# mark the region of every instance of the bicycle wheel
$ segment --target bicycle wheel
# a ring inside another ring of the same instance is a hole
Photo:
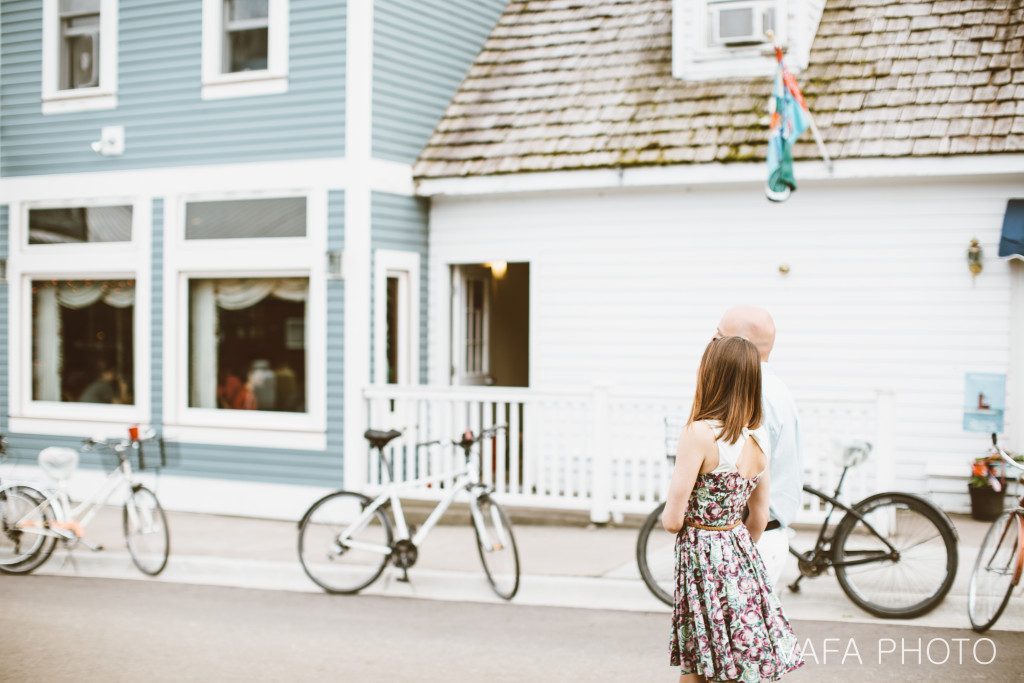
[[[165,514],[154,493],[144,486],[134,486],[123,508],[123,528],[128,549],[134,564],[145,574],[155,576],[161,573],[165,567],[169,556],[169,531]]]
[[[390,520],[381,508],[376,508],[370,516],[357,526],[353,524],[372,501],[366,496],[354,492],[340,491],[328,495],[314,503],[300,522],[298,545],[300,561],[305,572],[315,583],[329,593],[355,593],[373,583],[381,574],[389,561],[393,535]]]
[[[661,523],[661,517],[666,503],[661,503],[646,519],[640,530],[637,542],[636,557],[640,573],[644,582],[655,596],[667,605],[672,606],[674,601],[675,561],[674,553],[675,535],[665,530]]]
[[[0,490],[0,571],[12,574],[27,574],[39,567],[50,557],[57,543],[57,537],[50,529],[52,522],[56,521],[57,515],[43,492],[28,486],[16,485]]]
[[[968,612],[972,627],[977,633],[983,633],[994,625],[1006,607],[1014,588],[1014,575],[1018,568],[1023,519],[1016,512],[1005,512],[993,522],[983,541],[970,579],[968,591]]]
[[[486,576],[496,594],[506,600],[511,600],[518,590],[520,573],[517,549],[511,523],[503,509],[488,495],[484,494],[472,501],[471,521],[475,530],[478,550]]]
[[[849,512],[837,527],[832,546],[836,577],[847,596],[865,611],[882,618],[915,618],[932,610],[942,601],[950,589],[956,574],[958,561],[956,532],[944,515],[925,500],[909,494],[883,493],[867,498],[853,507],[878,533],[874,532]],[[885,541],[894,547],[895,555],[889,548]]]

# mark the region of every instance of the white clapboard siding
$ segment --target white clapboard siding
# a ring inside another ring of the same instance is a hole
[[[435,198],[431,209],[430,382],[447,383],[449,310],[447,277],[452,263],[530,262],[530,386],[588,389],[598,384],[615,391],[690,394],[699,358],[724,309],[746,302],[770,309],[779,330],[771,362],[799,400],[818,391],[833,394],[891,391],[895,406],[891,470],[899,489],[926,492],[928,464],[964,464],[985,447],[985,436],[964,433],[961,428],[965,371],[1007,373],[1010,355],[1010,266],[995,256],[1007,198],[1021,194],[1020,177],[980,182],[962,179],[807,182],[782,206],[768,203],[757,185],[592,191]],[[973,281],[966,264],[966,247],[975,236],[985,251],[984,272]],[[779,274],[782,263],[791,267],[788,275]]]

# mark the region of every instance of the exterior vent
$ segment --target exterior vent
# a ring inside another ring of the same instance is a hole
[[[766,35],[767,31],[774,30],[775,16],[774,3],[770,1],[744,0],[735,1],[709,2],[708,6],[709,10],[708,33],[709,46],[723,45],[730,46],[754,45],[768,42]]]

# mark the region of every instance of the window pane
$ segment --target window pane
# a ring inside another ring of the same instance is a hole
[[[227,15],[229,21],[244,20],[262,18],[268,18],[268,0],[227,0],[228,11]]]
[[[306,412],[306,352],[305,347],[306,303],[308,296],[308,278],[253,278],[249,279],[192,279],[189,284],[190,390],[189,407],[294,412]]]
[[[32,282],[33,313],[33,399],[47,401],[134,404],[134,384],[133,327],[135,288],[134,280],[53,280]]]
[[[61,59],[61,71],[60,76],[62,89],[71,89],[97,86],[99,73],[99,14],[65,16],[62,20]]]
[[[62,16],[73,14],[92,13],[99,14],[100,8],[101,0],[60,0],[60,12]]]
[[[268,28],[257,28],[246,30],[232,31],[228,34],[230,55],[229,72],[264,70],[268,69]]]
[[[386,281],[386,356],[388,365],[387,370],[387,383],[398,383],[398,345],[399,321],[398,317],[399,279],[395,277],[388,277]]]
[[[301,237],[306,235],[306,198],[277,198],[268,199],[189,203],[186,208],[186,239],[220,239],[286,237]]]
[[[73,243],[96,242],[122,242],[131,240],[132,214],[132,206],[110,206],[106,207],[85,207],[42,209],[30,209],[29,214],[29,244]]]
[[[750,36],[753,32],[753,10],[750,8],[741,8],[743,9],[723,10],[719,13],[720,21],[720,34],[723,39],[727,39],[733,37],[745,37]]]

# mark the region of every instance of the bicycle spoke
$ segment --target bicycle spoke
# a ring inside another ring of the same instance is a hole
[[[836,534],[836,574],[844,590],[853,601],[876,616],[910,618],[924,613],[938,604],[949,590],[955,573],[956,555],[955,541],[944,520],[923,501],[904,494],[887,494],[857,506],[863,521],[848,515],[841,523]],[[896,551],[895,559],[888,546]],[[876,561],[871,561],[871,555],[877,555]]]
[[[303,520],[299,534],[299,557],[304,570],[313,581],[330,593],[354,593],[371,584],[383,571],[389,561],[392,536],[390,523],[381,509],[375,509],[371,515],[359,521],[370,500],[363,495],[350,492],[336,492],[314,503]]]
[[[974,631],[984,632],[993,626],[1003,611],[1013,591],[1013,579],[1019,552],[1018,516],[1008,511],[994,521],[985,537],[972,572],[968,590],[968,612]]]

